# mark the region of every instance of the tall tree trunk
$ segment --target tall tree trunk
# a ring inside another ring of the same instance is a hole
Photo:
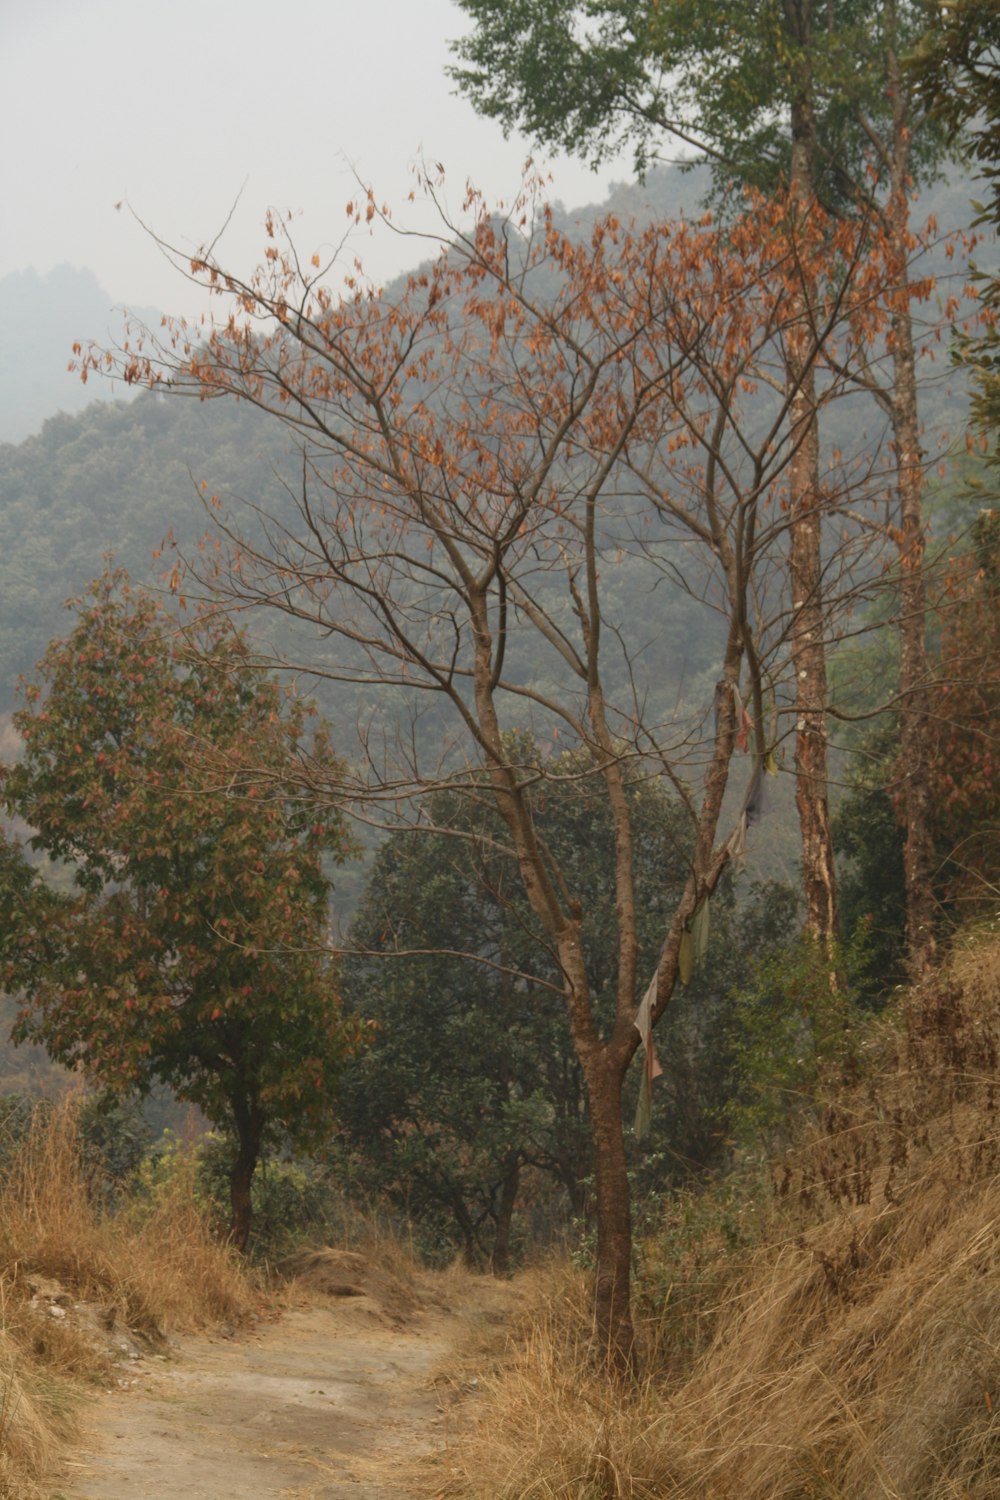
[[[585,1071],[593,1139],[597,1235],[594,1297],[595,1329],[600,1355],[610,1372],[621,1381],[633,1380],[638,1376],[638,1361],[631,1307],[631,1287],[632,1226],[622,1118],[622,1072],[613,1055],[604,1049],[590,1059]]]
[[[791,403],[791,432],[795,448],[789,472],[791,513],[789,555],[789,576],[792,599],[791,650],[795,682],[796,734],[795,742],[796,802],[799,815],[807,931],[828,947],[836,935],[837,919],[835,876],[828,798],[825,635],[822,572],[822,518],[819,473],[819,440],[810,309],[814,289],[805,281],[800,290],[800,315],[790,336],[787,374]],[[815,204],[814,166],[816,142],[810,80],[806,79],[792,107],[791,206],[794,223],[803,223]],[[794,8],[807,41],[808,6]]]
[[[909,211],[908,188],[909,138],[906,101],[897,55],[890,49],[887,67],[893,107],[893,131],[888,229],[895,282],[892,321],[893,386],[892,415],[898,482],[899,532],[900,742],[901,786],[906,835],[904,851],[908,960],[913,977],[919,977],[932,963],[936,952],[933,878],[936,865],[933,806],[927,750],[927,682],[925,544],[922,504],[923,476],[919,437],[916,368],[909,281]]]
[[[489,619],[481,592],[472,597],[476,645],[475,696],[480,730],[491,760],[491,778],[498,811],[510,831],[527,900],[554,942],[564,976],[564,995],[574,1048],[582,1070],[587,1095],[594,1159],[597,1238],[594,1303],[596,1336],[610,1377],[624,1382],[637,1376],[637,1356],[630,1304],[631,1222],[621,1109],[622,1082],[631,1051],[619,1046],[614,1053],[602,1042],[591,1005],[579,910],[566,910],[539,841],[523,789],[513,768],[506,763],[493,695],[495,691]],[[618,804],[620,771],[613,754],[603,773],[615,822],[617,912],[619,935],[619,1020],[629,1032],[634,1004],[636,943],[634,901],[631,889],[631,843],[627,808]],[[595,738],[604,739],[603,710],[598,674],[599,609],[596,602],[597,559],[595,506],[588,508],[588,594],[591,614],[584,630],[589,667],[588,695]],[[586,613],[578,597],[581,618]]]

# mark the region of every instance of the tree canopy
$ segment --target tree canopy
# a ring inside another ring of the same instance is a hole
[[[894,0],[874,6],[846,0],[824,5],[812,0],[773,0],[727,8],[703,0],[457,0],[475,25],[471,33],[452,44],[458,60],[451,75],[481,113],[542,143],[589,157],[595,164],[628,142],[641,173],[663,147],[665,136],[708,157],[722,182],[737,180],[768,190],[791,177],[792,134],[789,127],[793,101],[807,94],[818,148],[814,165],[818,195],[828,208],[840,208],[864,194],[874,142],[891,132],[893,101],[885,85],[884,52],[903,49],[923,31],[927,11],[913,0]],[[940,154],[940,140],[925,131],[913,144],[912,168],[921,176]]]
[[[993,0],[952,0],[935,8],[930,23],[910,63],[910,73],[933,113],[954,134],[962,134],[989,194],[986,203],[977,205],[980,224],[1000,227],[1000,12]],[[954,346],[955,357],[972,372],[975,388],[973,414],[985,434],[992,439],[1000,427],[1000,334],[996,331],[1000,310],[1000,281],[995,272],[977,272],[984,327],[977,335],[961,335]]]
[[[14,720],[24,742],[23,757],[3,770],[3,805],[33,828],[32,845],[70,870],[73,890],[57,895],[36,878],[27,892],[18,876],[10,898],[16,941],[5,949],[5,983],[26,995],[20,1034],[44,1041],[53,1056],[98,1077],[104,1088],[123,1094],[162,1082],[235,1135],[232,1236],[242,1244],[249,1229],[249,1184],[261,1150],[268,1138],[304,1147],[330,1131],[333,1088],[358,1028],[341,1014],[335,969],[327,950],[330,867],[347,852],[343,822],[334,809],[318,811],[299,789],[304,760],[335,779],[340,769],[322,726],[310,730],[308,707],[256,668],[246,642],[220,617],[202,616],[184,628],[169,620],[150,596],[132,590],[119,572],[96,581],[68,636],[51,644]]]

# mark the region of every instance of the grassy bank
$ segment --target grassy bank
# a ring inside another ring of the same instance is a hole
[[[0,1494],[6,1500],[27,1500],[74,1435],[86,1392],[114,1380],[113,1349],[121,1331],[157,1344],[169,1331],[242,1320],[259,1300],[259,1290],[237,1257],[217,1241],[195,1199],[194,1172],[175,1172],[167,1190],[138,1210],[105,1213],[97,1206],[81,1164],[75,1105],[72,1099],[53,1110],[39,1110],[25,1139],[10,1151],[0,1185]]]
[[[997,1118],[1000,1050],[1000,947],[992,938],[964,946],[935,980],[906,998],[873,1035],[863,1075],[824,1102],[793,1148],[761,1174],[746,1166],[713,1194],[675,1204],[640,1256],[639,1292],[645,1377],[623,1400],[594,1370],[584,1277],[565,1268],[540,1289],[480,1400],[471,1406],[472,1437],[453,1450],[447,1494],[478,1500],[778,1500],[987,1500],[1000,1492],[1000,1135]]]

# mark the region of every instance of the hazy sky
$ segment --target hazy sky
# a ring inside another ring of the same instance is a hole
[[[42,273],[63,262],[91,268],[116,302],[187,311],[187,291],[128,212],[128,205],[163,238],[188,251],[214,238],[242,188],[242,197],[218,252],[240,270],[255,264],[262,250],[261,221],[268,205],[296,212],[296,241],[306,254],[336,245],[344,231],[344,206],[356,191],[354,170],[393,206],[402,223],[412,164],[422,155],[446,167],[448,200],[458,208],[468,176],[494,200],[515,192],[528,145],[509,140],[450,91],[448,41],[466,29],[466,16],[449,0],[62,0],[0,0],[0,120],[2,124],[0,275],[32,266]],[[602,199],[611,181],[632,176],[627,158],[596,175],[566,158],[551,161],[552,195],[569,207]],[[373,243],[366,235],[351,242],[372,274],[382,278],[419,261],[420,247],[382,235]]]

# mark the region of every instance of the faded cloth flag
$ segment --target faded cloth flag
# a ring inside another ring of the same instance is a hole
[[[655,971],[635,1018],[634,1024],[640,1036],[644,1054],[643,1076],[641,1081],[634,1123],[634,1129],[637,1139],[641,1139],[647,1134],[650,1127],[652,1106],[652,1086],[654,1079],[662,1074],[662,1069],[657,1058],[653,1041],[651,1013],[657,997],[657,975]]]

